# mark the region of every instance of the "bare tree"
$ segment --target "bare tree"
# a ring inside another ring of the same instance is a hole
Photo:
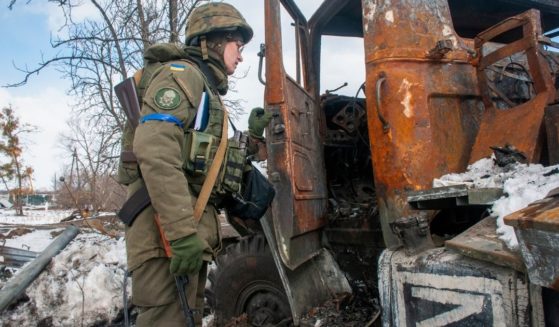
[[[65,23],[51,42],[53,48],[59,50],[56,56],[44,59],[34,68],[18,68],[26,75],[21,81],[7,86],[20,86],[26,84],[30,77],[49,66],[55,66],[71,83],[69,94],[76,100],[73,106],[72,135],[64,135],[64,148],[70,158],[76,150],[85,185],[77,185],[74,180],[71,187],[86,187],[92,204],[97,208],[104,206],[99,203],[99,180],[108,181],[113,174],[120,149],[119,138],[126,125],[126,119],[114,94],[114,85],[132,74],[143,66],[143,54],[146,48],[155,43],[168,42],[176,42],[183,37],[188,16],[195,7],[206,0],[124,0],[120,1],[102,0],[48,0],[57,5],[64,14]],[[84,20],[76,21],[74,13],[75,7],[87,4],[94,9],[95,14]],[[240,101],[228,99],[227,104],[235,117],[242,111]],[[17,0],[11,0],[10,9]],[[231,88],[234,94],[234,80]]]
[[[105,124],[107,117],[102,117],[95,121],[86,121],[75,119],[69,121],[70,132],[62,137],[65,153],[71,153],[71,163],[66,165],[63,193],[70,192],[70,198],[79,209],[88,208],[98,211],[107,207],[106,202],[110,192],[124,192],[115,188],[104,190],[102,186],[107,186],[114,170],[115,160],[116,155],[115,151],[119,142],[119,131],[116,127],[111,130],[106,128],[99,129],[95,124]]]
[[[3,108],[0,114],[0,129],[2,136],[0,143],[0,152],[5,158],[5,163],[0,166],[0,177],[7,190],[13,195],[15,209],[17,215],[23,215],[23,209],[22,196],[33,192],[32,187],[31,179],[33,171],[32,167],[25,167],[22,157],[23,152],[23,148],[21,140],[22,135],[33,132],[36,129],[29,124],[21,123],[15,115],[12,107],[8,106]],[[10,187],[10,182],[16,186]]]

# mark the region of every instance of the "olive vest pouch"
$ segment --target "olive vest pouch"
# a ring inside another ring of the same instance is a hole
[[[186,134],[186,139],[188,152],[184,167],[186,171],[195,176],[206,175],[213,159],[214,154],[212,152],[219,143],[219,139],[215,136],[211,134],[193,130],[189,130]]]
[[[234,137],[230,139],[227,143],[225,158],[213,191],[214,195],[220,195],[238,193],[241,191],[241,185],[246,166],[246,147],[247,137],[240,132],[236,132]],[[215,136],[211,134],[193,130],[189,130],[186,134],[186,142],[188,151],[184,165],[184,168],[188,174],[194,177],[206,176],[209,168],[215,156],[215,151],[211,151],[217,147],[219,139]],[[198,184],[195,180],[191,180],[191,184]]]
[[[233,194],[241,192],[241,188],[243,176],[246,167],[247,145],[248,137],[240,131],[236,131],[234,137],[228,141],[226,156],[220,172],[219,181],[217,192],[220,193],[226,193]]]

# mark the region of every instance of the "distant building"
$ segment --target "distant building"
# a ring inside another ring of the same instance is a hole
[[[34,194],[30,195],[27,195],[23,197],[23,205],[26,206],[42,206],[46,204],[44,203],[51,202],[52,202],[52,195],[50,194]]]

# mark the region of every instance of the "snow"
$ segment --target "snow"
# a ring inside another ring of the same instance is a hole
[[[5,246],[37,252],[43,251],[54,239],[51,233],[55,232],[56,236],[61,229],[54,229],[52,230],[37,230],[12,239],[6,239]]]
[[[497,217],[497,233],[502,241],[512,250],[518,250],[518,243],[513,227],[504,224],[503,218],[512,213],[526,207],[531,203],[544,198],[553,189],[559,187],[559,165],[545,167],[539,164],[523,164],[517,163],[503,167],[496,165],[493,158],[484,158],[469,166],[465,173],[457,174],[449,174],[433,181],[433,187],[438,187],[451,185],[464,184],[471,188],[503,188],[504,195],[494,203],[491,209],[491,214]]]
[[[122,308],[123,279],[126,269],[126,260],[124,238],[114,239],[107,236],[95,233],[80,234],[58,255],[56,255],[46,269],[30,286],[26,291],[29,301],[19,306],[2,319],[2,323],[24,325],[34,325],[38,322],[53,317],[52,326],[63,326],[90,325],[101,322],[110,323]],[[126,288],[130,295],[130,286]]]
[[[0,210],[0,223],[9,224],[39,225],[47,224],[51,224],[60,222],[64,218],[70,216],[72,212],[71,210],[49,210],[47,205],[45,208],[36,210],[24,210],[24,216],[15,216],[15,210]]]
[[[4,311],[0,320],[0,327],[14,326],[100,326],[116,324],[115,319],[123,307],[124,276],[127,270],[125,243],[122,231],[116,238],[101,234],[95,230],[82,228],[79,235],[63,249],[28,288],[25,293],[29,299],[12,309]],[[64,229],[58,225],[50,227],[46,224],[57,223],[70,215],[70,211],[43,210],[25,212],[26,216],[17,218],[11,210],[0,210],[0,229],[7,230],[15,228],[7,224],[17,222],[18,226],[25,223],[25,228],[29,228],[31,232],[6,240],[6,246],[21,248],[25,245],[29,245],[31,251],[41,252],[56,238],[51,235],[57,235]],[[128,278],[126,290],[128,296],[127,301],[131,304],[131,280]],[[204,326],[212,325],[213,316],[204,317]],[[38,225],[42,229],[34,229],[33,225]]]
[[[28,326],[37,325],[41,322],[47,325],[58,326],[86,326],[98,323],[108,325],[123,307],[123,283],[126,270],[126,261],[125,242],[123,237],[112,238],[90,229],[82,229],[80,234],[59,254],[55,257],[36,280],[27,288],[26,293],[29,300],[10,311],[3,312],[0,326]],[[27,210],[22,218],[15,215],[13,210],[0,210],[0,228],[4,224],[18,224],[18,227],[28,228],[31,232],[5,240],[5,246],[28,249],[37,252],[43,251],[63,229],[58,225],[50,229],[46,224],[54,224],[69,216],[72,211],[42,209],[44,210]],[[130,297],[131,288],[128,282],[127,292]],[[5,225],[7,229],[15,227],[9,225]],[[34,226],[43,226],[36,230]]]

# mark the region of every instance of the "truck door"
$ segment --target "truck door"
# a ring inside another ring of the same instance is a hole
[[[266,18],[266,31],[265,35],[266,47],[266,74],[265,107],[275,115],[267,132],[268,146],[268,173],[277,193],[272,208],[273,224],[278,247],[282,260],[287,267],[294,269],[319,253],[320,247],[319,230],[326,222],[327,191],[320,128],[322,121],[317,100],[317,93],[310,78],[312,64],[309,54],[309,33],[306,19],[292,0],[267,0],[265,4]],[[294,42],[295,55],[288,58],[283,51],[289,47],[283,42],[282,33],[295,33]],[[291,20],[288,30],[282,30],[282,23],[287,19]],[[292,67],[293,74],[286,73],[286,66]]]

